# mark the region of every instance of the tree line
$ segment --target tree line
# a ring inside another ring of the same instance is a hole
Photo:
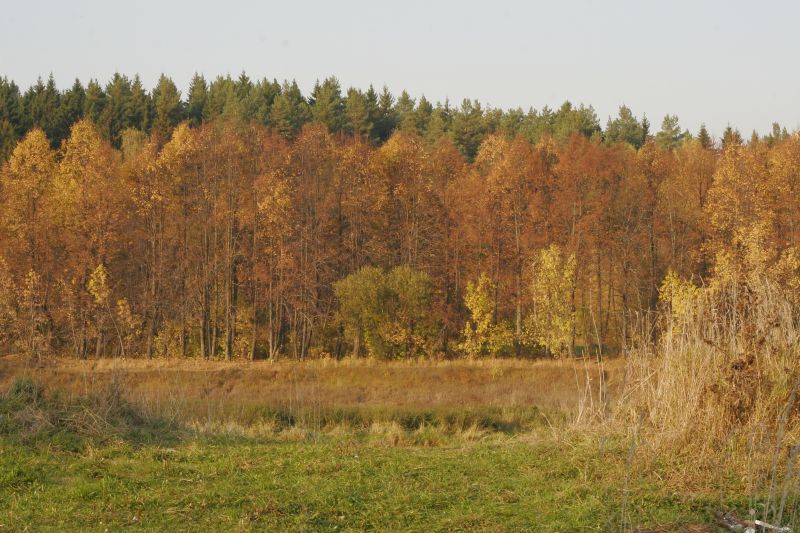
[[[0,80],[0,144],[4,161],[0,177],[0,346],[34,355],[48,354],[254,358],[366,355],[387,358],[422,356],[552,355],[590,350],[609,353],[654,332],[665,289],[676,277],[700,284],[767,276],[794,291],[800,262],[797,251],[800,139],[776,125],[771,135],[745,140],[730,127],[718,143],[702,128],[696,137],[681,129],[675,116],[667,116],[655,134],[625,106],[602,130],[591,107],[564,105],[557,111],[484,110],[476,101],[465,101],[459,109],[377,91],[341,90],[334,77],[321,82],[306,99],[295,84],[220,77],[209,84],[196,75],[186,100],[166,76],[148,93],[137,78],[117,75],[103,88],[95,81],[59,92],[51,78],[21,94],[12,81]]]

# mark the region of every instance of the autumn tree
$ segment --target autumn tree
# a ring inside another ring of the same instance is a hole
[[[385,358],[416,356],[427,354],[427,342],[431,336],[430,323],[432,281],[426,274],[403,265],[386,272],[378,267],[364,267],[334,284],[334,289],[339,305],[339,317],[353,345],[353,355],[358,358],[363,341],[371,356]]]
[[[67,306],[66,313],[76,353],[84,357],[91,339],[92,305],[87,289],[91,273],[101,264],[113,266],[123,257],[122,243],[128,216],[126,190],[122,179],[119,156],[107,142],[102,139],[95,126],[90,121],[80,121],[73,126],[70,137],[65,141],[56,179],[57,222],[63,233],[65,257],[62,266],[62,288]],[[102,331],[95,331],[96,354],[102,354],[105,340]]]
[[[51,148],[45,133],[39,129],[33,129],[16,146],[5,168],[0,174],[0,194],[4,208],[0,216],[0,225],[7,234],[8,242],[7,255],[20,258],[19,271],[23,274],[31,270],[42,276],[45,267],[52,268],[53,248],[51,241],[54,221],[53,214],[54,207],[51,203],[54,176],[57,164],[55,152]]]
[[[575,311],[570,302],[573,291],[576,263],[574,254],[565,254],[558,245],[551,245],[538,253],[532,267],[532,277],[530,287],[532,303],[532,311],[526,319],[526,333],[533,342],[545,349],[548,355],[558,355],[569,349],[572,341],[575,321]]]
[[[492,282],[486,274],[482,273],[476,282],[471,281],[467,283],[464,300],[465,305],[469,312],[469,317],[465,324],[462,336],[462,341],[458,348],[468,357],[473,358],[485,355],[497,355],[503,352],[511,343],[511,332],[503,325],[494,323],[494,306],[491,295],[493,291]]]
[[[254,185],[253,237],[251,263],[253,270],[252,302],[254,313],[252,350],[254,357],[259,336],[257,330],[260,319],[266,333],[266,354],[272,360],[285,348],[285,331],[291,261],[290,243],[295,235],[292,219],[295,207],[295,199],[293,187],[286,165],[288,157],[288,146],[279,138],[270,137],[265,140],[266,156]]]
[[[364,267],[334,284],[334,291],[339,303],[339,317],[352,343],[354,357],[360,357],[362,343],[366,346],[368,351],[373,355],[381,356],[387,353],[379,330],[384,320],[384,314],[392,296],[385,282],[385,273],[380,267]]]

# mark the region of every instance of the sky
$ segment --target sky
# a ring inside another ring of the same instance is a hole
[[[791,130],[800,129],[800,2],[793,0],[636,0],[568,0],[534,1],[406,0],[399,2],[348,0],[290,2],[229,0],[157,1],[69,0],[29,0],[5,4],[0,15],[0,73],[24,88],[53,73],[60,88],[95,77],[104,83],[117,71],[131,76],[137,72],[148,87],[153,87],[161,72],[169,75],[184,92],[195,71],[208,77],[245,72],[252,78],[295,79],[307,95],[316,80],[336,75],[344,89],[388,86],[396,96],[404,89],[414,97],[458,104],[466,97],[500,108],[556,108],[565,100],[594,106],[602,126],[625,103],[638,117],[645,113],[656,130],[666,113],[678,115],[681,126],[695,133],[703,122],[718,137],[729,123],[747,135],[752,131],[768,132],[775,121]]]

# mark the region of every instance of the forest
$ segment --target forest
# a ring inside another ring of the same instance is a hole
[[[660,320],[677,308],[676,294],[714,285],[743,286],[767,278],[792,296],[800,278],[800,209],[800,137],[775,124],[770,135],[744,137],[731,126],[716,140],[703,127],[695,134],[681,128],[677,116],[667,115],[657,131],[625,106],[603,128],[592,107],[565,102],[558,110],[492,109],[467,99],[458,107],[383,90],[342,89],[335,77],[318,82],[306,97],[295,82],[253,81],[243,73],[239,78],[195,76],[185,97],[167,75],[149,92],[138,78],[117,74],[104,86],[94,80],[59,91],[52,76],[22,91],[12,80],[0,79],[0,351],[44,355],[257,359],[368,356],[380,359],[478,357],[557,357],[572,354],[613,354],[660,336]]]

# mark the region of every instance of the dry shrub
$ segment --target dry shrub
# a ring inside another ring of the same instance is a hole
[[[93,441],[98,442],[121,441],[140,442],[170,439],[175,436],[175,427],[141,410],[126,399],[125,386],[119,376],[115,376],[91,394],[76,396],[67,396],[57,391],[46,389],[39,380],[23,375],[14,380],[5,394],[0,394],[0,436],[6,436],[28,442],[41,441],[72,447],[85,445]]]
[[[736,472],[731,477],[746,478],[751,490],[757,490],[758,480],[770,476],[774,484],[778,463],[788,470],[789,443],[796,442],[800,435],[796,397],[800,370],[800,309],[789,292],[766,281],[756,283],[719,285],[683,292],[684,298],[667,302],[656,343],[642,343],[627,355],[626,382],[618,410],[619,419],[641,431],[654,451],[680,458],[680,463],[696,475],[708,475],[709,467]]]

